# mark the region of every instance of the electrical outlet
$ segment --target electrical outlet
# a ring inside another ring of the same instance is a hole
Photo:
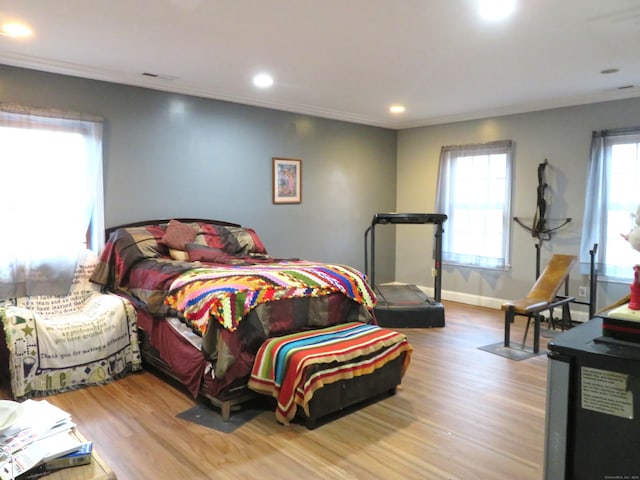
[[[586,286],[579,286],[578,289],[578,296],[582,298],[586,298],[588,295],[588,287]]]

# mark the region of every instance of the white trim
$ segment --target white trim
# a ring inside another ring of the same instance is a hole
[[[509,299],[509,300],[464,293],[460,292],[443,290],[441,293],[441,299],[454,302],[500,310],[503,303],[514,299]],[[587,312],[574,309],[570,310],[572,321],[585,322],[589,320]],[[434,292],[432,287],[417,286],[429,297],[433,297]]]

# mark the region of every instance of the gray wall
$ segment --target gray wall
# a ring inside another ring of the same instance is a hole
[[[345,263],[364,269],[364,231],[376,211],[434,211],[439,154],[441,146],[509,139],[515,141],[514,188],[514,215],[530,221],[535,210],[536,165],[548,158],[547,179],[552,197],[548,212],[551,219],[573,218],[572,222],[542,246],[543,264],[553,252],[578,254],[585,191],[586,171],[592,130],[640,125],[640,98],[435,126],[395,131],[253,107],[0,65],[0,101],[59,108],[100,115],[105,118],[105,213],[107,225],[157,217],[198,216],[235,221],[257,229],[271,254]],[[513,223],[511,270],[507,272],[445,267],[443,279],[443,298],[496,307],[504,300],[525,295],[535,276],[535,242],[525,230]],[[394,280],[432,287],[432,227],[409,225],[376,229],[376,279],[380,282]],[[303,159],[303,201],[301,205],[273,205],[271,201],[271,158],[275,156]],[[600,282],[598,303],[602,306],[628,293],[628,285]],[[572,293],[588,281],[576,271],[572,276]]]
[[[401,131],[398,138],[397,209],[402,210],[434,210],[435,202],[439,155],[442,146],[510,139],[515,142],[514,173],[514,198],[513,215],[521,218],[530,225],[536,206],[537,166],[546,158],[549,162],[546,174],[551,200],[548,210],[548,218],[560,220],[569,217],[573,219],[570,224],[553,235],[551,241],[543,243],[541,255],[543,267],[552,253],[578,254],[583,217],[586,176],[592,131],[597,130],[640,125],[640,99],[632,99],[449,124]],[[524,296],[532,286],[535,276],[535,242],[528,231],[513,222],[512,226],[511,259],[512,269],[506,273],[480,269],[445,267],[443,278],[443,298],[450,298],[473,304],[497,306],[505,299],[514,299]],[[398,280],[429,286],[433,284],[431,276],[431,237],[414,229],[406,228],[398,232],[396,249],[397,264],[396,276]],[[629,292],[628,285],[602,281],[598,289],[598,303],[601,308]],[[581,276],[576,268],[572,274],[572,294],[577,295],[577,286],[588,283],[588,277]],[[416,262],[413,256],[416,251],[425,251],[423,263]]]
[[[0,101],[40,107],[51,107],[99,115],[105,119],[104,156],[105,192],[105,221],[107,226],[149,218],[200,217],[234,221],[256,229],[271,254],[347,264],[364,269],[364,232],[375,212],[395,210],[396,193],[396,149],[397,135],[395,131],[247,106],[0,65]],[[302,158],[302,205],[273,205],[271,185],[272,157]],[[375,277],[381,281],[393,280],[395,260],[395,235],[381,235],[376,237],[378,255]]]

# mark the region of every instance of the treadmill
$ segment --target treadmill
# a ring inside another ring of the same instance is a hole
[[[369,277],[370,283],[377,296],[377,304],[374,311],[378,324],[384,327],[409,328],[420,328],[445,327],[444,307],[441,302],[442,242],[443,224],[447,219],[446,214],[416,213],[376,213],[373,217],[371,224],[365,231],[365,274]],[[391,224],[433,224],[435,228],[434,236],[435,240],[434,293],[434,298],[429,297],[415,285],[375,285],[375,229],[377,225],[387,225]],[[368,236],[370,232],[370,238],[371,258],[371,276],[368,270],[369,266],[368,251],[369,245]]]

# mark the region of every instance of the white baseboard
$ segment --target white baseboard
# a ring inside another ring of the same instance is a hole
[[[504,303],[508,300],[459,292],[442,290],[441,293],[442,300],[444,300],[461,303],[469,305],[478,306],[500,310],[503,303]],[[579,322],[585,322],[589,320],[588,312],[583,311],[576,309],[570,309],[571,315],[571,320]],[[417,286],[430,297],[433,297],[434,288],[430,287]]]
[[[459,292],[453,291],[441,290],[441,298],[444,300],[466,304],[470,305],[479,306],[500,310],[502,305],[506,300],[499,299],[491,297],[487,297]],[[430,297],[433,297],[434,293],[433,287],[418,286],[424,293]]]

